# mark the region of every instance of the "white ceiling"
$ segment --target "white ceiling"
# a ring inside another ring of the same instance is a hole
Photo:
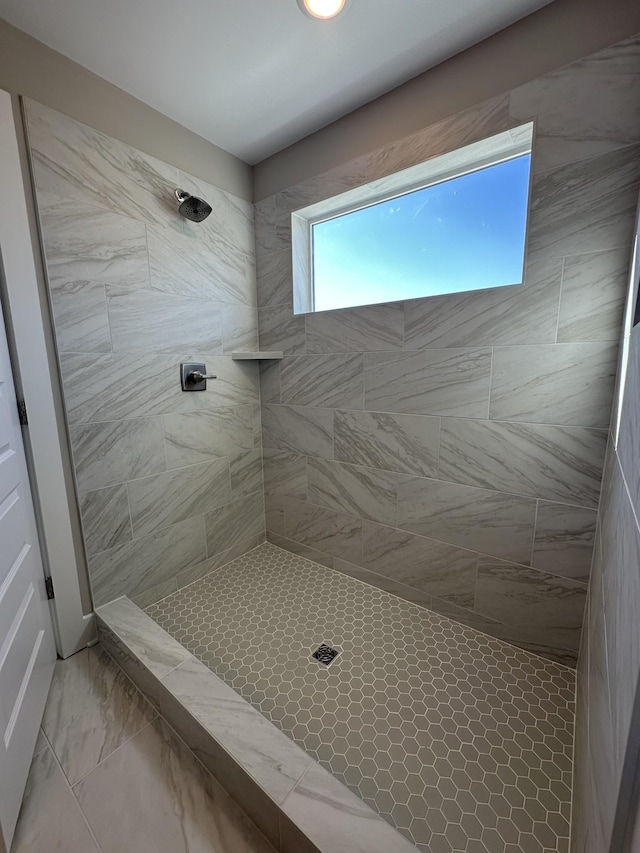
[[[9,22],[185,126],[251,164],[257,162],[543,6],[551,0],[347,0],[347,11],[331,22],[310,20],[301,13],[295,0],[0,0],[0,14]]]

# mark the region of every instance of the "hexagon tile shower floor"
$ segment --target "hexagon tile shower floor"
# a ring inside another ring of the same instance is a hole
[[[575,676],[572,670],[516,648],[267,543],[147,609],[148,614],[283,731],[426,853],[567,853],[569,844]],[[322,643],[340,651],[328,666],[311,657]]]

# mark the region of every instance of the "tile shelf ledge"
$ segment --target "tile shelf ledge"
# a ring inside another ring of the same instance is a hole
[[[255,352],[247,351],[233,351],[231,354],[232,360],[240,361],[241,360],[281,360],[284,354],[283,351],[259,351]]]

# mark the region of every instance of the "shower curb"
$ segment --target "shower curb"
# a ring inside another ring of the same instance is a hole
[[[125,596],[96,609],[99,640],[163,718],[175,729],[199,760],[243,809],[279,853],[416,853],[416,847],[320,765]]]

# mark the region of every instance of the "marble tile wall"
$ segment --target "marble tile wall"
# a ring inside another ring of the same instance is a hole
[[[93,597],[96,607],[124,594],[143,606],[192,581],[264,540],[264,524],[259,378],[256,364],[231,360],[232,349],[256,350],[258,339],[253,226],[251,204],[45,107],[27,102],[27,126],[68,426]],[[214,213],[198,225],[178,216],[172,193],[179,187],[210,201]],[[208,371],[217,375],[204,393],[183,393],[179,381],[180,361],[206,362]]]
[[[541,654],[575,665],[587,593],[618,354],[618,345],[640,175],[640,108],[634,89],[640,69],[640,38],[632,38],[258,203],[254,205],[260,346],[285,351],[282,362],[265,363],[260,372],[267,536],[274,543]],[[536,123],[528,247],[523,285],[309,315],[293,316],[290,212],[350,189],[381,180],[398,170],[532,119]]]

